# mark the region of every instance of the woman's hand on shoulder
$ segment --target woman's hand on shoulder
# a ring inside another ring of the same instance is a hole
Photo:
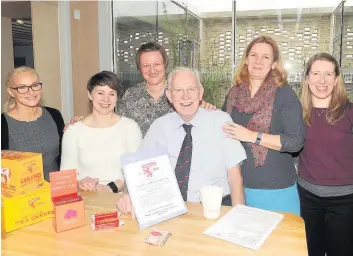
[[[223,125],[222,129],[224,133],[225,133],[227,137],[231,138],[244,142],[248,142],[253,143],[256,141],[257,133],[248,129],[245,127],[241,125],[237,124],[233,122],[227,122]]]
[[[70,121],[70,122],[65,124],[64,131],[71,125],[79,121],[82,121],[84,118],[84,116],[77,116],[73,117]]]
[[[204,109],[209,111],[213,111],[217,110],[217,107],[211,104],[206,102],[207,101],[202,100],[200,106],[200,107],[204,108]]]

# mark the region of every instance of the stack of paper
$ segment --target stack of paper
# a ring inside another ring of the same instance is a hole
[[[263,210],[242,205],[237,205],[218,221],[206,230],[205,230],[203,234],[207,235],[233,243],[255,250],[258,250],[282,219],[283,215],[273,212]]]

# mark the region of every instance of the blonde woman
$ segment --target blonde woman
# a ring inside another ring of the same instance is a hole
[[[306,128],[306,139],[303,150],[300,154],[298,168],[299,172],[298,185],[301,207],[301,214],[305,223],[309,255],[318,256],[326,256],[337,255],[344,256],[353,255],[353,104],[349,102],[337,61],[334,57],[326,53],[318,53],[309,59],[305,72],[305,78],[302,84],[301,93],[301,100]]]
[[[8,95],[7,101],[4,107],[4,112],[1,116],[1,149],[4,150],[8,149],[13,150],[42,153],[43,159],[44,178],[49,181],[49,173],[58,170],[60,165],[60,157],[61,142],[63,134],[64,122],[61,114],[57,109],[39,106],[42,93],[43,84],[40,80],[39,76],[33,68],[23,66],[15,69],[9,73],[6,79],[6,83]]]
[[[304,143],[305,127],[302,115],[302,109],[299,100],[292,89],[287,85],[286,74],[282,66],[278,45],[271,37],[261,36],[252,41],[248,46],[239,69],[235,78],[235,84],[228,95],[224,108],[232,117],[234,123],[229,123],[223,127],[228,136],[241,141],[247,153],[247,158],[242,165],[242,171],[246,204],[255,207],[267,210],[289,212],[300,215],[299,199],[296,182],[297,176],[291,153],[301,150]]]
[[[108,71],[103,71],[92,76],[88,82],[87,86],[88,96],[92,103],[92,112],[81,121],[76,122],[68,127],[64,134],[62,152],[61,169],[76,169],[78,173],[78,185],[81,190],[104,190],[115,193],[123,190],[124,186],[124,179],[120,159],[124,154],[136,151],[138,148],[142,139],[142,135],[139,127],[137,123],[131,119],[120,116],[114,112],[121,89],[120,82],[115,73]]]

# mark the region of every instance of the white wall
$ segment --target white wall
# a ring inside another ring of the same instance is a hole
[[[59,40],[60,40],[59,44],[61,77],[61,81],[62,109],[61,113],[66,123],[74,116],[73,95],[72,70],[72,65],[71,38],[70,12],[70,2],[66,1],[59,1],[58,4]]]
[[[5,81],[4,81],[7,74],[8,73],[14,68],[13,50],[12,29],[11,19],[2,17],[1,20],[1,111],[7,98],[7,93],[6,88]]]
[[[42,105],[52,107],[62,111],[61,77],[60,62],[59,39],[58,16],[58,3],[55,1],[31,1],[32,22],[33,44],[34,51],[35,67],[44,85],[42,93],[43,96]]]
[[[100,69],[101,71],[106,70],[113,71],[113,44],[112,17],[111,3],[108,1],[98,1],[98,15],[99,49],[99,55]]]
[[[33,69],[34,65],[33,48],[33,46],[15,46],[14,49],[14,58],[25,57],[26,59],[26,66],[32,67]]]

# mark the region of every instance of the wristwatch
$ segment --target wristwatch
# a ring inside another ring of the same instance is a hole
[[[111,189],[113,193],[118,193],[119,191],[118,187],[115,182],[111,182],[107,184]]]
[[[257,134],[257,138],[256,139],[255,144],[259,145],[261,141],[262,136],[262,132],[258,132]]]

